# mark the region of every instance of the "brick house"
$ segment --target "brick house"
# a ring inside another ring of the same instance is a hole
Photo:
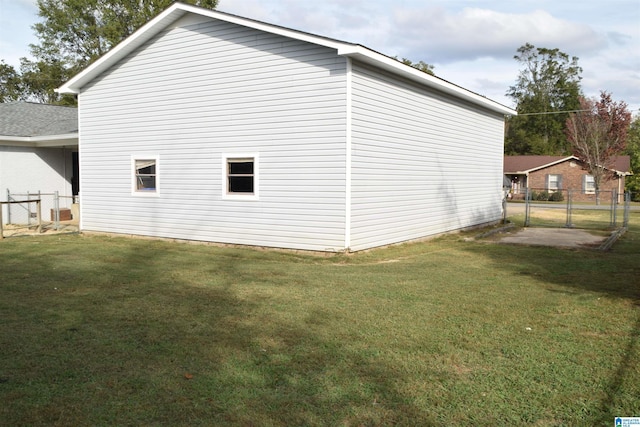
[[[511,182],[510,199],[524,199],[527,187],[532,191],[553,193],[560,190],[565,196],[570,189],[573,201],[595,201],[595,184],[585,163],[575,156],[504,156],[504,175]],[[612,194],[618,194],[618,201],[622,201],[625,188],[625,177],[631,174],[629,156],[618,156],[612,159],[600,186],[601,195],[605,201],[610,198]]]

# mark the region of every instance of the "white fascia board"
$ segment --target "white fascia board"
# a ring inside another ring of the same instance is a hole
[[[371,50],[361,45],[345,45],[340,49],[338,49],[338,54],[356,59],[363,62],[371,64],[438,90],[453,96],[484,107],[498,113],[505,115],[513,116],[517,115],[517,111],[447,81],[419,70],[390,57]]]
[[[440,78],[433,76],[358,44],[349,43],[296,30],[286,28],[238,16],[181,3],[175,3],[142,27],[88,67],[55,91],[59,93],[74,94],[80,93],[81,88],[160,32],[167,28],[187,13],[191,13],[302,41],[335,49],[339,55],[352,58],[371,64],[456,97],[504,115],[515,116],[517,111]]]
[[[186,13],[183,9],[181,4],[175,3],[170,7],[136,31],[108,52],[60,87],[54,90],[59,93],[70,94],[78,94],[82,87],[122,59]]]
[[[174,4],[143,26],[96,61],[56,90],[57,93],[74,94],[80,93],[81,88],[139,47],[182,17],[186,14],[190,13],[240,25],[283,36],[329,47],[337,50],[345,44],[334,40],[241,17],[181,3]]]
[[[552,162],[532,168],[528,170],[519,173],[526,173],[526,174],[542,169],[553,166],[572,159],[574,160],[581,161],[578,157],[571,155],[553,162]]]
[[[74,146],[78,146],[78,133],[70,133],[72,134],[50,135],[31,137],[7,136],[0,135],[0,145],[7,146],[41,147],[53,147]]]

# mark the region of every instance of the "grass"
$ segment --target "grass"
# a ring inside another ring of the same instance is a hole
[[[640,416],[640,284],[640,214],[633,211],[629,230],[610,252],[502,245],[466,241],[467,233],[352,255],[328,256],[96,236],[49,236],[13,238],[0,241],[0,420],[2,425],[68,425],[275,426],[304,425],[359,426],[376,425],[505,425],[568,426],[612,425],[614,416]]]

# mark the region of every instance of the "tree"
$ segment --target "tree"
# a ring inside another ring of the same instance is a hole
[[[394,60],[395,59],[403,63],[403,64],[411,66],[421,71],[431,75],[435,76],[434,69],[434,65],[429,64],[423,61],[422,60],[416,63],[414,63],[410,60],[406,58],[402,58],[402,60],[398,60],[398,58],[394,56]]]
[[[569,111],[579,109],[579,99],[581,95],[580,76],[582,68],[578,66],[578,58],[569,56],[558,49],[537,48],[528,43],[518,49],[514,57],[523,67],[514,86],[510,87],[506,94],[515,102],[518,115],[509,119],[505,150],[509,154],[566,154],[571,150],[565,136],[564,127]]]
[[[13,66],[7,64],[2,60],[0,60],[0,103],[16,101],[21,100],[23,91],[20,76]]]
[[[625,153],[630,156],[631,170],[635,174],[627,178],[626,187],[627,191],[631,192],[633,201],[640,201],[640,115],[637,115],[633,121],[631,122],[627,136],[627,141]]]
[[[606,169],[611,167],[611,159],[624,151],[631,118],[631,114],[627,109],[627,105],[624,101],[614,102],[609,93],[602,91],[598,100],[580,97],[580,111],[571,114],[567,120],[566,133],[575,155],[587,164],[589,172],[593,177],[596,193],[596,202],[599,203],[598,191],[602,180],[606,173]]]
[[[37,0],[41,21],[32,26],[40,42],[30,46],[34,62],[22,57],[20,71],[23,95],[38,102],[59,103],[76,102],[71,98],[63,98],[53,90],[104,54],[147,22],[172,4],[175,0]],[[181,0],[184,2],[213,9],[217,6],[219,0]]]

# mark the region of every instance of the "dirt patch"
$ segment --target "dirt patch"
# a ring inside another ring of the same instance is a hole
[[[72,220],[70,221],[61,221],[57,229],[53,223],[43,223],[40,232],[35,224],[31,226],[23,225],[7,224],[3,226],[3,231],[2,233],[4,238],[23,236],[32,236],[56,234],[67,233],[77,233],[79,229],[77,221]]]

